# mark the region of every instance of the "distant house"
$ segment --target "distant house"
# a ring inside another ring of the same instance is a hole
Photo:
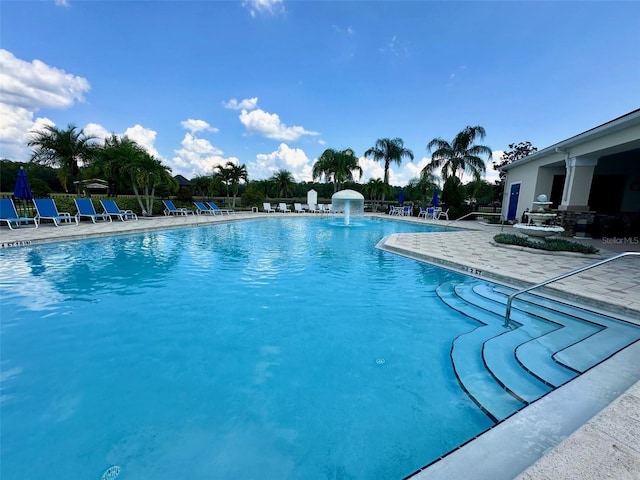
[[[190,187],[191,185],[190,180],[186,179],[184,176],[180,175],[178,175],[174,176],[174,178],[177,182],[179,186],[185,186]]]
[[[640,108],[629,113],[543,149],[503,167],[507,174],[502,207],[502,214],[509,220],[519,220],[526,208],[531,209],[533,201],[541,194],[546,195],[558,213],[560,222],[571,235],[575,231],[575,223],[593,225],[594,236],[613,235],[637,235],[640,228]]]

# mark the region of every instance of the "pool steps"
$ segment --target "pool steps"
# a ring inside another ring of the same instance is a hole
[[[455,284],[451,282],[444,282],[436,287],[436,295],[449,307],[475,320],[479,326],[453,340],[450,355],[453,368],[460,385],[472,400],[495,422],[500,421],[606,359],[628,345],[640,339],[640,327],[602,314],[533,294],[524,294],[513,302],[511,328],[503,327],[507,296],[514,291],[504,286],[492,286],[483,282]]]

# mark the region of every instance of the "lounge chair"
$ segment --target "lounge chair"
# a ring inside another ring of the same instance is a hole
[[[303,208],[301,203],[294,203],[294,211],[297,213],[304,213],[305,211],[305,209]]]
[[[71,223],[73,220],[77,226],[78,224],[78,219],[76,216],[72,216],[69,212],[59,212],[53,199],[47,198],[40,199],[33,199],[34,204],[37,212],[35,219],[40,223],[42,219],[48,220],[52,220],[55,226],[59,226],[64,223]]]
[[[290,213],[291,211],[292,210],[287,207],[286,203],[279,203],[278,207],[278,211],[282,213]]]
[[[196,213],[198,214],[202,214],[215,215],[217,212],[213,209],[205,205],[205,203],[200,201],[194,201],[193,203],[197,208]]]
[[[214,202],[207,202],[207,203],[211,209],[215,211],[216,213],[220,213],[221,215],[225,213],[228,214],[235,214],[234,210],[230,209],[222,209],[217,206]]]
[[[114,216],[118,217],[122,221],[129,219],[133,219],[138,220],[137,215],[131,210],[122,210],[119,208],[114,200],[101,200],[100,202],[105,214],[109,215],[110,217]]]
[[[271,205],[270,203],[263,202],[263,208],[264,212],[269,213],[275,213],[276,211]]]
[[[75,198],[74,200],[78,212],[76,216],[80,221],[84,217],[89,217],[95,224],[97,219],[102,219],[102,220],[111,222],[112,220],[110,215],[106,213],[98,214],[95,209],[92,200],[88,198]]]
[[[10,230],[14,230],[12,224],[15,224],[17,228],[22,224],[34,223],[35,228],[38,228],[38,223],[35,218],[25,217],[20,217],[18,214],[12,199],[10,198],[0,198],[0,221],[6,222]]]
[[[321,213],[321,211],[318,206],[319,205],[313,204],[309,204],[308,207],[308,211],[312,213]]]
[[[172,201],[168,199],[163,199],[162,201],[165,207],[164,212],[163,212],[165,216],[176,215],[182,215],[195,214],[194,210],[190,210],[185,208],[178,208],[174,205]]]

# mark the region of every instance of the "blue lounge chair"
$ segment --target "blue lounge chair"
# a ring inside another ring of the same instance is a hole
[[[71,223],[73,220],[77,226],[78,224],[78,218],[67,212],[59,212],[53,199],[47,198],[40,199],[33,199],[37,214],[35,218],[40,224],[43,219],[48,220],[52,220],[55,226],[59,226],[64,223]]]
[[[165,207],[164,214],[165,216],[174,215],[182,215],[195,214],[194,210],[189,210],[185,208],[178,208],[174,205],[172,201],[168,199],[163,199],[162,201]]]
[[[89,217],[95,224],[97,219],[102,219],[102,220],[111,222],[112,220],[110,215],[105,213],[99,215],[96,211],[92,201],[88,198],[75,198],[74,201],[76,205],[78,212],[76,216],[80,221],[84,217]]]
[[[110,217],[114,216],[118,217],[122,221],[129,219],[133,219],[138,220],[137,215],[131,210],[121,210],[118,206],[114,200],[101,200],[100,202],[105,214],[110,216]]]
[[[17,228],[22,224],[34,223],[35,227],[38,228],[38,223],[35,218],[24,217],[20,217],[18,214],[12,199],[10,198],[0,198],[0,221],[6,222],[10,230],[14,230],[12,224],[15,224]]]
[[[215,215],[217,212],[214,210],[205,205],[204,202],[198,201],[193,201],[194,204],[197,208],[196,213],[198,214],[202,214]]]
[[[224,214],[224,213],[229,214],[235,213],[234,210],[230,209],[221,209],[213,202],[207,202],[207,203],[211,208],[213,210],[217,213]]]

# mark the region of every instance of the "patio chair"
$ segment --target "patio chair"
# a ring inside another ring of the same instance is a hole
[[[38,228],[38,223],[35,218],[25,217],[20,217],[18,214],[12,199],[10,198],[0,198],[0,221],[6,222],[10,230],[14,230],[12,224],[15,224],[17,228],[23,223],[27,224],[33,222],[36,228]]]
[[[174,205],[172,201],[168,199],[163,199],[162,201],[165,207],[164,212],[163,212],[165,216],[176,215],[182,215],[195,214],[194,210],[190,210],[185,208],[178,208]]]
[[[216,213],[225,214],[223,213],[230,214],[235,213],[234,210],[230,209],[222,209],[217,206],[214,202],[210,201],[211,202],[207,202],[207,203],[211,209],[215,211]]]
[[[438,219],[438,220],[443,218],[444,217],[448,222],[449,218],[448,215],[449,209],[448,209],[445,211],[440,210],[438,213],[436,218]]]
[[[417,216],[419,218],[424,217],[426,220],[428,212],[427,209],[423,208],[424,207],[419,207],[419,212]]]
[[[263,205],[263,211],[267,213],[275,213],[276,211],[272,206],[270,203],[264,202]]]
[[[95,209],[92,200],[88,198],[75,198],[74,200],[78,212],[76,216],[80,221],[84,217],[89,217],[95,224],[97,219],[102,219],[102,220],[111,222],[112,220],[110,215],[106,213],[98,214]]]
[[[410,206],[404,206],[402,209],[402,216],[412,216],[413,214],[413,208]]]
[[[304,208],[303,208],[301,203],[294,203],[294,211],[297,213],[303,213],[305,212]]]
[[[292,210],[287,207],[286,203],[279,203],[278,207],[278,211],[282,213],[290,213],[291,211]]]
[[[52,220],[55,226],[57,227],[64,223],[71,223],[73,220],[77,226],[78,224],[78,219],[76,216],[72,216],[69,212],[59,212],[53,199],[47,198],[40,199],[33,199],[34,204],[37,212],[35,219],[39,223],[43,220]]]
[[[204,202],[198,201],[194,201],[193,203],[197,208],[196,213],[198,214],[202,214],[215,215],[217,212],[213,209],[207,206]]]
[[[138,220],[137,214],[136,214],[131,210],[124,210],[120,209],[114,200],[99,200],[105,213],[111,217],[116,216],[122,221],[129,219],[133,219]]]
[[[308,207],[308,211],[311,213],[321,213],[321,211],[318,206],[319,205],[313,204],[309,204]]]

